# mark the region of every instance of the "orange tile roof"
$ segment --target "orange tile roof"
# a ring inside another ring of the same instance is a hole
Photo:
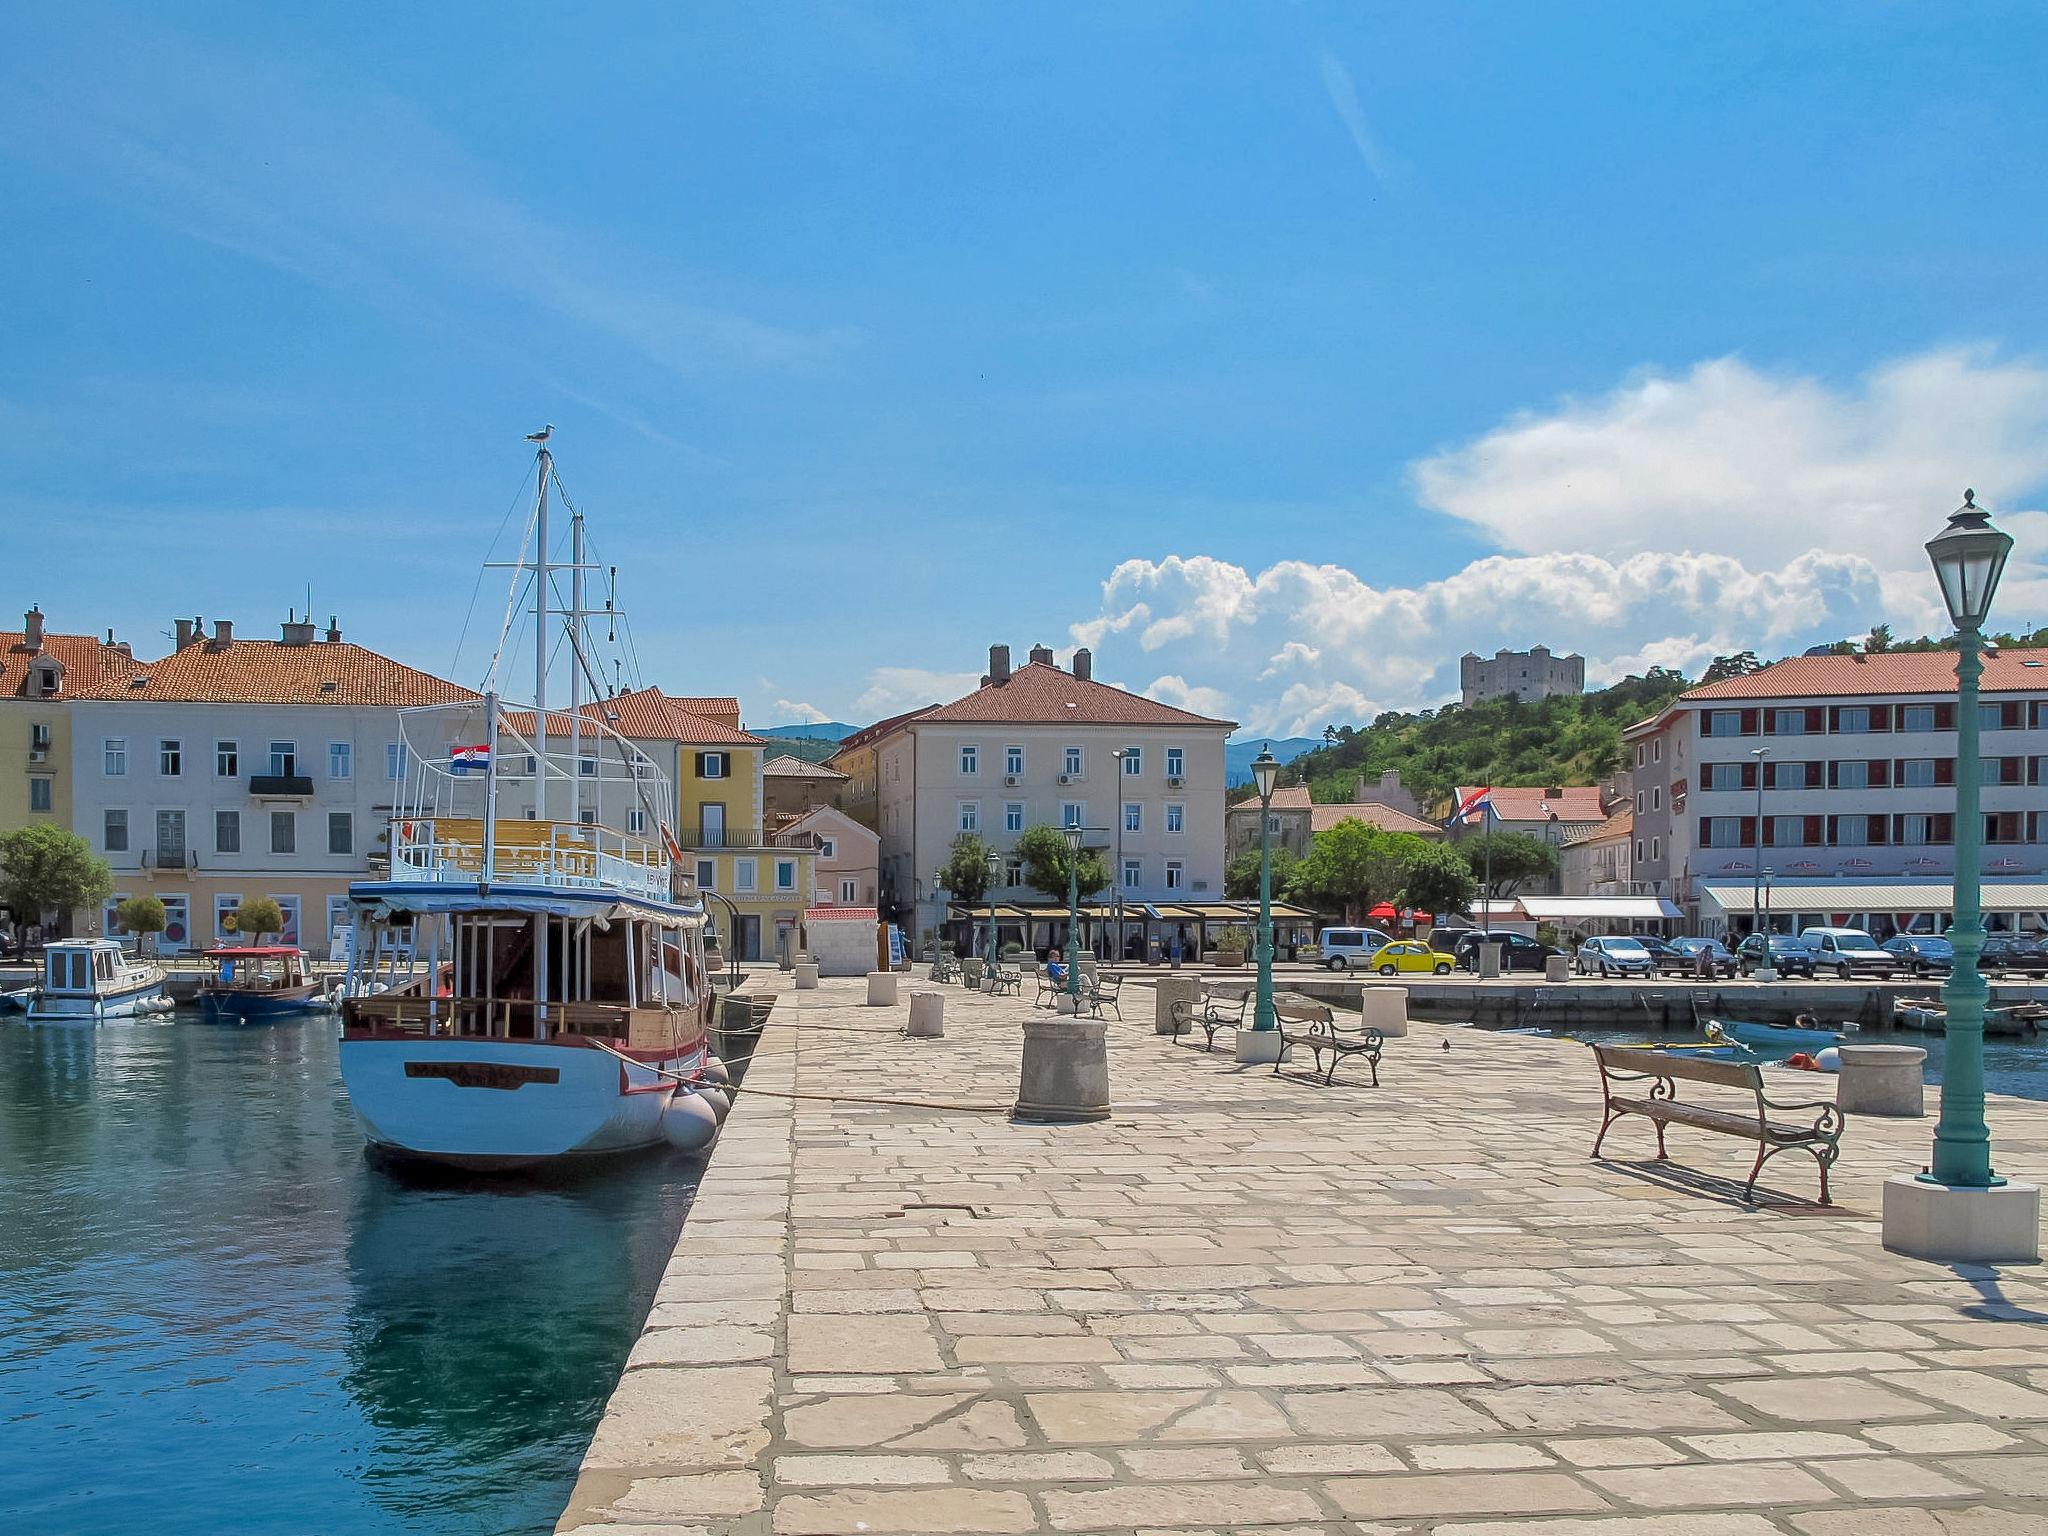
[[[1563,846],[1573,846],[1598,842],[1629,839],[1633,833],[1633,806],[1624,804],[1598,826],[1581,835],[1567,840]]]
[[[788,754],[779,754],[768,758],[763,767],[764,774],[770,777],[800,779],[813,778],[844,782],[849,776],[827,766]]]
[[[669,702],[692,714],[736,730],[740,728],[741,709],[737,698],[728,696],[700,696],[692,697],[670,696]]]
[[[1235,728],[1236,722],[1214,719],[1181,710],[1096,681],[1080,679],[1054,665],[1040,661],[1015,669],[1004,683],[989,683],[954,701],[926,712],[919,719],[947,723],[1161,725]]]
[[[1273,810],[1298,810],[1309,809],[1313,803],[1309,786],[1297,785],[1276,787],[1270,803]]]
[[[1956,689],[1956,653],[1947,651],[1834,654],[1787,658],[1746,676],[1730,678],[1687,691],[1681,702],[1909,694],[1953,694]],[[2048,691],[2048,648],[2006,649],[1985,657],[1982,691]]]
[[[585,714],[632,740],[670,740],[692,745],[769,745],[768,741],[688,709],[682,701],[665,696],[658,687],[650,686],[583,706]]]
[[[1380,802],[1317,804],[1310,808],[1311,833],[1323,832],[1345,820],[1356,820],[1381,830],[1434,838],[1443,836],[1443,829],[1435,823],[1413,816]]]
[[[127,660],[111,676],[73,695],[81,699],[270,704],[418,706],[479,699],[473,691],[417,670],[355,644],[340,641],[293,645],[267,640],[234,640],[224,645],[198,640],[153,663]]]
[[[56,659],[63,671],[58,697],[76,697],[83,690],[117,676],[124,678],[134,664],[126,643],[111,644],[93,635],[58,634],[45,631],[40,652],[28,650],[24,631],[0,631],[0,697],[37,697],[29,689],[31,662],[38,654]]]
[[[902,712],[869,725],[843,739],[829,761],[836,761],[848,752],[862,748],[891,734],[909,721],[922,717],[938,709],[939,705],[928,705]]]
[[[1598,786],[1564,786],[1554,798],[1548,788],[1533,786],[1499,786],[1490,790],[1495,820],[1502,822],[1548,822],[1554,813],[1557,820],[1568,823],[1595,823],[1607,818]],[[1455,791],[1454,804],[1461,804],[1478,790],[1480,786],[1460,786]],[[1467,824],[1476,830],[1480,822],[1476,811]]]

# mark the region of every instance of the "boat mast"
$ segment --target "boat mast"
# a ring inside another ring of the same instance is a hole
[[[498,793],[499,699],[494,689],[485,694],[487,751],[481,893],[486,892],[494,874]]]
[[[552,468],[552,455],[543,442],[537,453],[537,544],[535,556],[535,653],[536,665],[534,691],[535,723],[536,819],[544,822],[548,819],[546,785],[547,724],[546,719],[546,691],[549,637],[548,581],[549,575],[548,484]]]
[[[582,622],[585,603],[584,580],[584,522],[582,512],[572,506],[572,605],[568,618],[570,647],[572,651],[570,709],[570,821],[580,823],[581,774],[580,753],[583,674]]]

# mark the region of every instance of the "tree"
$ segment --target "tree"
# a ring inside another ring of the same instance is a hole
[[[130,896],[119,903],[114,915],[115,925],[120,929],[151,940],[164,931],[168,923],[168,915],[163,901],[154,895]]]
[[[245,936],[250,945],[259,944],[263,935],[283,932],[284,916],[277,902],[269,897],[257,896],[243,899],[233,914],[235,931]]]
[[[1313,836],[1308,854],[1293,867],[1287,888],[1288,898],[1329,911],[1337,911],[1347,920],[1380,901],[1393,901],[1399,897],[1406,872],[1402,835],[1389,833],[1351,817]]]
[[[38,825],[0,834],[0,904],[19,927],[40,924],[45,914],[99,907],[113,891],[112,871],[83,838],[55,825]]]
[[[1038,825],[1025,830],[1017,841],[1015,852],[1022,861],[1025,884],[1054,900],[1064,902],[1068,893],[1070,863],[1074,869],[1079,899],[1085,901],[1107,886],[1110,874],[1099,850],[1082,849],[1077,864],[1072,860],[1063,830],[1049,825]]]
[[[1893,649],[1894,637],[1890,626],[1884,623],[1880,623],[1873,626],[1863,644],[1863,649],[1866,654],[1882,654]]]
[[[991,883],[987,860],[990,847],[976,832],[962,832],[954,839],[948,861],[938,872],[937,881],[948,890],[956,901],[970,905],[977,903],[986,895]]]
[[[1402,898],[1405,905],[1435,913],[1461,912],[1467,909],[1476,888],[1476,881],[1469,866],[1456,848],[1419,838],[1414,841],[1420,846],[1408,853]]]
[[[1717,656],[1712,659],[1702,678],[1703,685],[1732,678],[1750,675],[1762,669],[1762,664],[1753,651],[1745,650],[1728,656]]]
[[[1555,874],[1559,865],[1556,847],[1528,833],[1509,832],[1468,838],[1457,846],[1473,876],[1483,883],[1490,867],[1491,880],[1490,895],[1495,901],[1511,896],[1526,882]]]
[[[1228,899],[1254,900],[1258,897],[1260,858],[1259,851],[1255,848],[1233,859],[1226,868],[1224,879],[1224,894]],[[1285,889],[1291,873],[1299,861],[1299,856],[1286,847],[1274,847],[1271,852],[1272,890],[1276,895]]]

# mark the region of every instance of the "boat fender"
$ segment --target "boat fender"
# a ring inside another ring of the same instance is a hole
[[[663,1111],[660,1124],[663,1135],[670,1145],[686,1153],[706,1150],[716,1138],[719,1130],[719,1119],[714,1109],[697,1094],[676,1093]]]
[[[722,1086],[730,1083],[730,1074],[724,1063],[715,1057],[709,1057],[698,1075],[700,1080],[717,1084]]]
[[[1816,1070],[1827,1073],[1838,1073],[1840,1069],[1840,1055],[1837,1047],[1826,1047],[1814,1057]]]
[[[1820,1069],[1814,1057],[1806,1052],[1796,1052],[1786,1059],[1785,1065],[1790,1068],[1805,1071],[1816,1071]]]
[[[704,1086],[696,1089],[696,1096],[711,1106],[721,1123],[725,1119],[731,1108],[731,1100],[729,1095],[716,1087]]]

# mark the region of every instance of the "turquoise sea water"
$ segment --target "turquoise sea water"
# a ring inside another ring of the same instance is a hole
[[[180,1015],[177,1022],[37,1029],[0,1022],[0,1530],[43,1536],[214,1533],[538,1533],[550,1531],[668,1258],[694,1188],[696,1163],[662,1155],[559,1181],[404,1180],[367,1163],[341,1085],[332,1020],[252,1027],[210,1026]]]

